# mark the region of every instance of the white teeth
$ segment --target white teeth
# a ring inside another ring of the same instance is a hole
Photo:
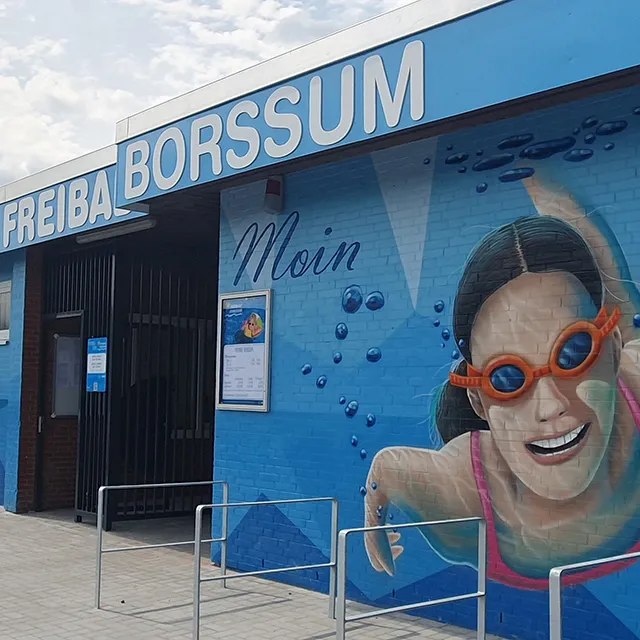
[[[549,449],[549,453],[539,453],[539,455],[547,455],[551,456],[558,455],[564,452],[566,449],[559,451],[553,451],[554,449],[570,443],[576,439],[586,427],[586,424],[582,424],[577,428],[565,435],[560,437],[535,441],[530,443],[530,444],[542,449]]]

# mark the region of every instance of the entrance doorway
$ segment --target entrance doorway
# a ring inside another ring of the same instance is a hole
[[[71,508],[75,507],[75,496],[77,472],[78,422],[80,412],[83,357],[81,334],[81,315],[47,319],[43,327],[43,364],[41,368],[41,386],[37,441],[38,445],[38,455],[36,497],[36,507],[37,511]]]

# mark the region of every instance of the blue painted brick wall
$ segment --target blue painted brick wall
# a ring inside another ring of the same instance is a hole
[[[20,250],[0,256],[0,281],[12,280],[10,339],[6,345],[0,345],[0,400],[3,406],[6,399],[6,405],[0,409],[0,504],[9,510],[15,511],[17,502],[19,441],[23,331],[26,259],[26,251]]]
[[[378,451],[393,445],[433,449],[442,446],[431,415],[434,392],[444,381],[457,356],[454,340],[444,341],[440,331],[451,326],[451,308],[464,263],[475,245],[492,229],[536,212],[521,182],[502,183],[498,178],[501,170],[478,172],[470,168],[477,159],[491,155],[505,136],[531,132],[537,141],[562,138],[578,128],[575,147],[595,151],[585,162],[568,162],[561,153],[534,164],[537,174],[557,181],[591,211],[599,211],[621,243],[633,279],[640,279],[640,117],[633,112],[640,104],[640,90],[632,89],[462,131],[437,139],[424,140],[285,176],[285,211],[278,217],[263,212],[264,185],[263,181],[223,192],[220,249],[220,292],[269,288],[273,289],[272,408],[268,414],[217,411],[214,477],[230,482],[232,501],[322,496],[337,496],[341,506],[340,527],[363,525],[363,500],[359,490],[365,483],[371,460]],[[329,509],[326,504],[232,511],[230,565],[245,570],[306,563],[330,555]],[[433,551],[414,529],[402,537],[405,549],[393,579],[372,570],[361,538],[353,537],[349,547],[350,594],[361,601],[396,604],[475,590],[476,570],[452,564]],[[567,590],[567,638],[640,638],[640,568],[636,567]],[[324,246],[323,266],[342,242],[361,244],[351,272],[343,260],[337,268],[293,277],[291,273],[272,279],[273,255],[284,246],[282,233],[259,278],[254,275],[263,249],[259,247],[236,286],[234,280],[247,244],[237,247],[250,224],[257,223],[261,232],[272,221],[279,229],[292,212],[299,212],[299,222],[283,252],[276,275],[280,276],[299,251],[314,256]],[[490,583],[489,631],[508,637],[536,640],[547,637],[547,594]],[[366,295],[379,289],[387,301],[381,310],[346,314],[341,307],[342,291],[355,283]],[[588,143],[580,123],[593,114],[601,121],[626,119],[628,126],[620,133]],[[474,627],[475,604],[465,603],[424,612],[441,620]],[[326,576],[285,574],[282,580],[326,591]],[[444,159],[456,151],[470,154],[463,173]],[[358,415],[349,419],[338,399],[359,402]],[[348,339],[337,341],[334,328],[342,321],[349,325]],[[374,346],[382,350],[382,360],[368,363],[365,352]],[[394,508],[391,512],[395,522],[406,520],[407,516]],[[433,303],[442,299],[446,311],[437,315]],[[366,415],[375,414],[375,427],[366,427]],[[327,385],[320,390],[315,380],[326,374]],[[343,354],[340,364],[332,362],[335,350]],[[312,365],[312,373],[305,376],[301,371],[304,364]],[[477,185],[487,182],[486,192],[478,194]]]

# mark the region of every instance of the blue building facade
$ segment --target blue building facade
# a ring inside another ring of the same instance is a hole
[[[0,461],[4,467],[4,504],[15,511],[18,478],[19,404],[26,245],[74,235],[139,216],[177,217],[187,232],[197,212],[215,221],[215,240],[199,232],[206,254],[219,256],[206,288],[219,294],[270,293],[272,306],[253,307],[241,325],[232,303],[234,354],[255,372],[257,353],[269,363],[258,384],[269,400],[224,407],[226,340],[205,364],[217,374],[216,389],[195,387],[208,404],[181,402],[213,435],[213,478],[229,482],[232,502],[328,496],[339,498],[341,528],[481,516],[489,529],[488,631],[505,637],[539,640],[548,636],[548,571],[555,566],[640,550],[640,294],[640,229],[636,211],[640,195],[640,94],[634,29],[640,9],[630,2],[468,1],[458,14],[424,0],[119,122],[113,164],[88,167],[5,200],[1,219],[5,252],[0,271],[13,277],[11,340],[0,348],[0,365],[7,370],[0,387]],[[348,594],[357,601],[392,606],[475,591],[477,546],[475,526],[452,526],[349,541]],[[327,562],[332,544],[327,506],[301,505],[232,510],[229,566],[245,571]],[[638,564],[614,564],[603,571],[574,574],[567,582],[567,638],[639,639]],[[158,298],[148,292],[148,324],[173,326],[173,290],[158,277]],[[475,604],[459,603],[427,610],[424,615],[473,628]],[[195,303],[184,321],[195,354],[203,335],[213,343],[213,326]],[[327,590],[328,573],[312,571],[277,578],[309,589]],[[142,341],[144,286],[139,284],[140,308],[132,309],[124,335]],[[161,389],[172,399],[171,376],[158,373],[134,399]],[[145,329],[150,352],[163,353],[162,330]],[[180,424],[171,441],[194,439],[197,429]],[[605,23],[614,46],[595,47]],[[132,364],[109,342],[109,360]],[[248,376],[241,394],[255,394],[256,376]],[[160,354],[144,366],[171,369]],[[524,25],[533,51],[521,51]],[[200,363],[190,378],[202,380]]]

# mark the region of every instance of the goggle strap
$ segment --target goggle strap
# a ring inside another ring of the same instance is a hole
[[[607,336],[614,330],[620,319],[622,314],[620,308],[616,307],[610,317],[604,322],[600,328],[601,333],[603,337]],[[606,310],[605,313],[606,316]]]
[[[462,376],[454,373],[450,373],[449,376],[450,383],[454,386],[465,388],[477,388],[481,387],[482,383],[482,378]]]

